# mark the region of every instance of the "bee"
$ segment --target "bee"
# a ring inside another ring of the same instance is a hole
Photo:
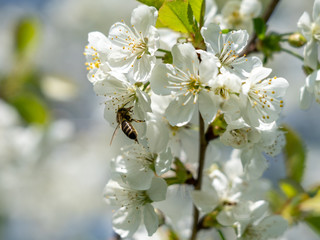
[[[119,127],[127,137],[134,140],[138,143],[139,143],[137,137],[138,137],[138,133],[131,123],[132,122],[144,122],[144,120],[138,120],[131,118],[131,115],[133,106],[126,108],[124,106],[120,108],[119,108],[116,115],[116,120],[118,124],[113,134],[111,139],[110,144],[111,146],[114,137]]]

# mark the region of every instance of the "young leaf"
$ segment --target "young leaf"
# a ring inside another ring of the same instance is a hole
[[[255,18],[253,19],[255,34],[256,32],[257,37],[262,40],[263,39],[264,39],[267,28],[267,27],[263,19],[261,18]]]
[[[17,96],[12,99],[10,99],[10,103],[15,107],[23,119],[28,123],[33,123],[44,124],[48,122],[49,118],[49,112],[46,106],[36,95],[32,94],[22,94],[18,96]]]
[[[190,20],[188,16],[188,1],[181,0],[178,0],[174,1],[168,1],[164,2],[162,6],[159,10],[159,15],[157,20],[156,27],[160,28],[161,27],[166,27],[172,29],[172,30],[184,33],[192,33],[194,32],[192,23],[190,23]]]
[[[32,50],[33,47],[35,47],[38,41],[39,33],[39,24],[37,20],[34,18],[30,17],[28,18],[22,18],[18,24],[15,30],[15,48],[16,52],[20,55],[24,55],[28,53]]]
[[[189,0],[189,3],[192,9],[193,13],[194,16],[197,22],[199,23],[203,20],[200,19],[203,18],[202,13],[202,9],[204,6],[205,1],[203,0]]]
[[[165,0],[136,0],[138,1],[149,6],[153,6],[157,9],[159,10],[160,6],[161,7]]]
[[[319,216],[315,216],[309,217],[304,219],[307,224],[318,234],[320,235],[320,214]]]
[[[285,125],[284,130],[286,133],[286,144],[284,150],[286,169],[287,176],[292,179],[299,183],[300,183],[303,177],[305,166],[306,156],[304,144],[296,132],[295,132],[287,126],[286,127]]]

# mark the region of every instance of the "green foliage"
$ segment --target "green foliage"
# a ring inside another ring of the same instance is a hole
[[[300,183],[303,177],[305,168],[306,156],[305,147],[302,141],[296,132],[295,132],[287,126],[286,125],[283,129],[286,133],[286,144],[284,148],[286,171],[287,177],[294,180],[298,183]]]
[[[264,20],[261,18],[254,18],[253,20],[254,26],[254,30],[258,38],[258,39],[263,40],[265,38],[265,34],[267,29],[267,27]]]
[[[319,236],[320,234],[320,215],[316,216],[312,216],[305,219],[305,221]]]
[[[279,186],[283,193],[285,194],[286,198],[292,198],[298,195],[299,194],[304,192],[303,188],[298,183],[293,180],[289,179],[284,179],[280,181],[279,182]]]
[[[136,0],[138,1],[149,6],[153,6],[157,9],[159,10],[160,6],[161,7],[165,0]]]
[[[25,93],[27,94],[21,94],[11,99],[10,98],[10,103],[15,107],[23,119],[28,123],[33,123],[44,124],[49,121],[49,117],[48,110],[45,104],[35,95],[30,93]]]
[[[25,17],[20,20],[15,30],[15,49],[17,54],[21,56],[21,55],[25,55],[31,52],[34,48],[38,42],[39,38],[39,23],[36,18],[32,17]]]
[[[166,182],[168,185],[179,184],[184,184],[189,182],[187,181],[192,181],[193,179],[191,172],[187,169],[183,163],[177,158],[176,157],[174,163],[175,167],[176,168],[172,169],[176,174],[176,176],[174,177],[165,178]]]
[[[194,21],[191,21],[192,16],[189,15],[192,11],[192,9],[190,13],[191,8],[188,2],[189,1],[181,0],[176,0],[174,1],[165,1],[162,6],[159,10],[159,14],[158,19],[156,25],[156,27],[167,27],[175,31],[188,34],[189,33],[194,33],[193,22]]]
[[[218,112],[214,120],[208,127],[207,131],[205,135],[206,141],[208,141],[208,142],[217,138],[222,134],[224,133],[227,127],[227,124],[224,118],[224,114],[222,114]]]
[[[163,63],[173,64],[171,63],[173,63],[173,59],[172,54],[171,52],[166,52],[164,56],[162,57]]]
[[[204,13],[205,7],[205,1],[203,0],[189,0],[189,3],[191,7],[193,12],[193,16],[194,16],[196,21],[199,23],[200,23],[200,28],[203,24]]]

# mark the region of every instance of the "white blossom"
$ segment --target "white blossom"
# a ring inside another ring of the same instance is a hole
[[[154,7],[150,7],[142,5],[133,10],[131,18],[131,28],[122,22],[115,23],[111,28],[109,32],[109,38],[112,44],[111,51],[108,57],[108,62],[113,70],[125,73],[129,72],[132,69],[135,81],[145,82],[149,78],[156,61],[155,52],[157,51],[159,44],[159,35],[157,30],[154,26],[156,21],[158,12]]]
[[[315,98],[316,102],[320,104],[320,70],[316,71],[315,71],[306,78],[306,84],[301,88],[300,93],[300,105],[302,109],[308,109],[310,106],[314,98]]]
[[[132,106],[132,116],[136,116],[138,120],[144,120],[145,116],[145,112],[151,112],[150,102],[150,98],[147,93],[143,92],[140,88],[135,85],[130,83],[124,75],[122,74],[111,72],[106,76],[104,80],[100,81],[94,83],[94,89],[97,95],[105,97],[104,101],[105,107],[105,119],[110,123],[114,124],[116,121],[116,115],[119,109],[124,107],[128,109]]]
[[[317,69],[318,61],[318,46],[320,39],[320,2],[319,0],[315,0],[313,8],[312,19],[311,19],[309,14],[306,12],[304,12],[298,21],[298,27],[301,32],[305,37],[307,39],[307,43],[304,50],[304,63],[305,65],[310,67],[315,70]]]
[[[268,68],[259,67],[252,70],[252,71],[247,79],[243,81],[241,98],[242,110],[242,116],[247,123],[251,126],[257,127],[262,122],[266,123],[270,123],[278,119],[280,112],[284,105],[282,98],[285,94],[286,90],[289,85],[286,79],[282,78],[272,77],[274,78],[267,78],[272,70]]]
[[[248,0],[236,1],[228,1],[223,7],[221,11],[221,16],[220,20],[221,28],[232,29],[236,29],[247,30],[250,35],[253,31],[253,18],[258,17],[261,11],[262,6],[259,0]]]
[[[188,44],[177,44],[172,49],[173,61],[173,65],[167,64],[158,64],[154,70],[150,80],[152,90],[157,94],[162,95],[168,95],[172,94],[176,98],[169,105],[166,110],[165,115],[171,125],[176,126],[181,126],[187,124],[191,119],[197,107],[206,123],[210,123],[213,119],[216,113],[215,103],[213,99],[214,95],[210,90],[210,83],[217,74],[217,70],[215,66],[213,57],[209,54],[200,53],[201,57],[203,57],[200,63],[195,49],[191,44],[187,43]]]
[[[146,228],[149,236],[150,236],[158,229],[158,217],[151,203],[164,200],[166,196],[167,186],[163,179],[154,177],[151,183],[150,189],[146,190],[134,190],[122,183],[110,179],[105,188],[104,196],[107,203],[114,206],[119,206],[112,218],[113,228],[122,238],[133,236],[132,235],[136,232],[142,220]]]
[[[214,54],[216,57],[216,62],[217,66],[222,73],[228,71],[236,74],[242,77],[248,75],[253,68],[263,65],[258,57],[248,57],[239,55],[246,45],[249,37],[248,33],[244,30],[232,31],[226,34],[223,34],[221,28],[216,24],[213,23],[201,29],[201,33],[204,38],[205,42],[207,46],[207,51]]]
[[[114,167],[114,171],[120,174],[124,182],[131,188],[138,190],[144,190],[150,188],[152,178],[156,175],[160,176],[166,172],[170,169],[173,158],[171,153],[170,148],[166,151],[159,154],[151,152],[140,144],[132,144],[132,145],[125,147],[121,149],[122,154],[117,156],[113,161]]]
[[[103,34],[99,32],[92,32],[88,34],[88,40],[89,44],[85,47],[85,51],[84,54],[86,57],[87,62],[84,64],[87,66],[88,74],[87,76],[89,81],[93,83],[97,81],[104,80],[107,74],[111,71],[109,66],[107,62],[107,57],[109,53],[111,44],[108,38]]]

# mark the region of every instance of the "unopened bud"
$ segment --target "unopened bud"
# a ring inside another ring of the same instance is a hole
[[[307,41],[306,41],[305,37],[301,34],[297,32],[298,33],[294,33],[289,36],[288,41],[291,46],[296,47],[300,47],[306,44]]]

